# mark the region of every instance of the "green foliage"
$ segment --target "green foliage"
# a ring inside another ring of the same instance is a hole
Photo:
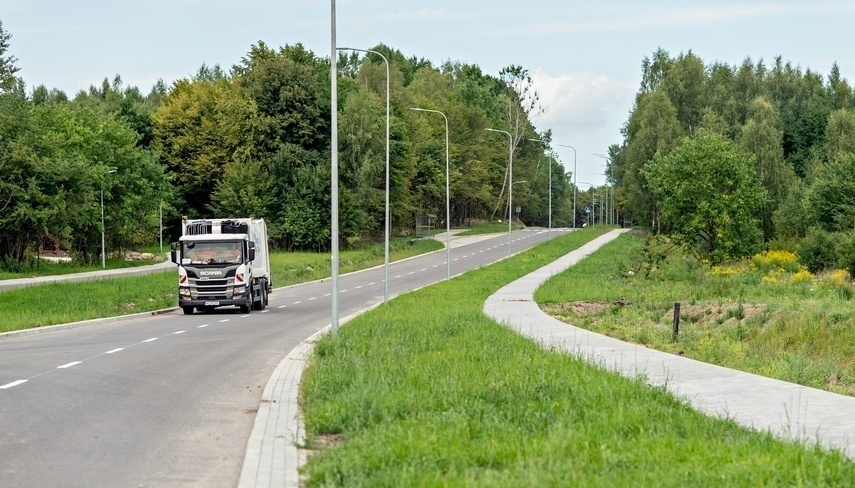
[[[812,228],[808,233],[799,246],[798,251],[800,262],[806,266],[810,272],[814,273],[833,268],[838,263],[838,258],[835,249],[835,240],[829,232],[818,228]]]
[[[694,138],[686,138],[677,149],[665,156],[659,155],[644,170],[658,198],[663,222],[673,240],[677,243],[715,263],[728,259],[750,255],[756,250],[759,238],[759,228],[755,217],[757,209],[763,204],[765,196],[748,156],[719,135],[700,130]]]
[[[823,165],[816,171],[806,196],[807,206],[811,209],[812,221],[817,223],[828,231],[851,229],[855,226],[855,153],[845,153],[839,157]]]
[[[485,298],[507,282],[545,264],[596,235],[590,229],[563,236],[515,258],[394,299],[389,304],[354,319],[333,336],[327,335],[315,345],[315,354],[303,378],[301,400],[308,433],[307,446],[314,451],[303,471],[306,486],[640,486],[845,484],[855,471],[843,454],[774,439],[771,435],[740,428],[731,422],[702,416],[660,388],[652,389],[642,381],[626,379],[566,354],[545,350],[485,317],[481,311]],[[585,276],[589,283],[602,281],[605,276]]]
[[[800,239],[806,236],[811,223],[812,214],[809,208],[807,207],[806,190],[805,184],[799,179],[795,179],[788,190],[787,195],[773,214],[773,220],[777,235],[781,238],[786,239]]]

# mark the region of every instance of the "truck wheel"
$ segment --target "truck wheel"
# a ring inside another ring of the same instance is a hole
[[[181,307],[185,315],[191,315],[194,313],[194,309],[191,305],[191,307]]]
[[[268,292],[267,285],[266,281],[262,281],[262,286],[259,307],[262,311],[263,310],[265,309],[268,303]]]
[[[251,290],[250,291],[250,292],[247,304],[243,305],[240,305],[240,312],[246,314],[250,313],[251,308],[253,308],[253,296]]]

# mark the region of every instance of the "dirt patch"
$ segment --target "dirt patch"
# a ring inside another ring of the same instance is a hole
[[[605,301],[601,300],[593,301],[585,301],[565,302],[561,304],[543,306],[542,309],[547,313],[551,315],[555,314],[562,315],[586,316],[595,315],[611,309],[617,306],[621,307],[630,305],[630,302],[625,298],[622,297],[613,301]]]

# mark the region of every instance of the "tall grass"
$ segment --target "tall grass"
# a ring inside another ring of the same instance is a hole
[[[551,261],[601,233],[594,228],[567,234],[515,257],[401,297],[350,322],[335,336],[326,336],[318,342],[303,381],[301,402],[309,436],[307,444],[314,452],[304,469],[307,486],[716,486],[845,485],[855,478],[855,467],[841,454],[773,439],[770,435],[746,431],[731,422],[704,417],[663,390],[604,371],[565,354],[547,351],[485,317],[481,311],[485,299],[502,285]]]
[[[793,255],[786,256],[781,252],[756,256],[748,262],[710,268],[676,251],[647,273],[638,271],[643,242],[639,236],[624,235],[576,266],[546,282],[534,296],[544,310],[574,325],[654,348],[733,368],[804,385],[855,396],[855,305],[852,301],[852,287],[844,271],[815,277],[798,266]],[[681,302],[681,323],[678,341],[672,342],[673,305]]]

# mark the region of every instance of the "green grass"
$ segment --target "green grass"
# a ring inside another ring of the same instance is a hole
[[[176,273],[172,271],[143,276],[70,283],[52,283],[31,287],[0,292],[0,332],[4,332],[90,319],[122,315],[157,310],[174,306],[177,302],[177,290]]]
[[[545,350],[485,317],[481,311],[485,299],[504,284],[548,263],[601,233],[596,229],[586,229],[557,238],[512,258],[400,297],[346,324],[336,336],[324,336],[318,343],[303,380],[301,402],[308,433],[307,446],[315,451],[303,469],[309,486],[781,486],[804,485],[847,486],[855,477],[855,466],[842,454],[782,441],[738,427],[731,421],[706,418],[663,390],[593,367],[571,356]]]
[[[486,234],[508,232],[508,226],[507,222],[490,222],[492,223],[476,224],[472,224],[472,226],[466,230],[457,234],[459,236],[466,236]],[[513,225],[512,228],[513,231],[524,229],[525,227],[521,225]]]
[[[756,270],[739,263],[715,270],[679,253],[674,253],[647,275],[643,272],[630,273],[641,261],[642,239],[634,235],[623,235],[598,253],[545,283],[535,294],[535,299],[544,310],[572,324],[621,339],[731,368],[844,394],[855,395],[855,306],[851,284],[832,275],[817,277],[804,283],[792,282],[787,273]],[[677,342],[672,342],[673,305],[681,302],[681,325]]]
[[[177,305],[177,274],[172,271],[140,277],[128,277],[84,282],[47,284],[0,292],[0,332],[4,332],[90,319],[114,316],[173,307]],[[271,256],[271,271],[276,287],[330,277],[330,255],[326,253],[296,253],[274,252]],[[340,251],[340,272],[345,273],[378,265],[384,263],[384,244],[380,242],[359,250]],[[413,240],[395,238],[390,240],[390,260],[397,260],[443,248],[443,244],[433,239]]]
[[[0,280],[44,276],[51,276],[96,271],[104,269],[119,269],[154,264],[164,261],[161,259],[144,261],[126,261],[120,258],[107,259],[105,262],[106,267],[102,268],[100,262],[100,258],[91,264],[80,263],[75,261],[54,263],[43,259],[36,267],[36,262],[26,266],[20,271],[14,272],[0,270]]]

